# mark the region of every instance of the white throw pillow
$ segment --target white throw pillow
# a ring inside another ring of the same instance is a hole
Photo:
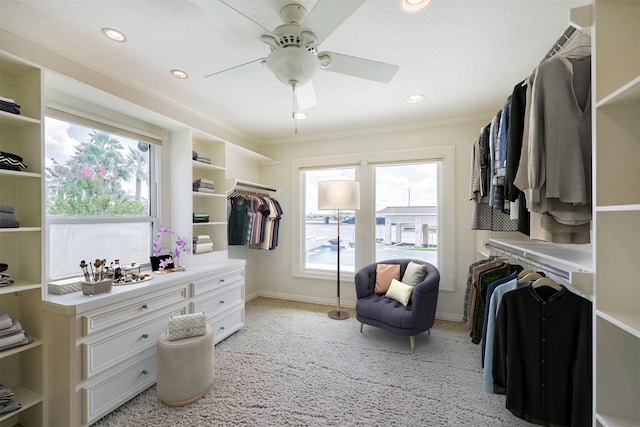
[[[415,286],[423,281],[426,274],[426,265],[420,264],[410,261],[407,266],[404,274],[402,278],[403,283],[411,286]]]
[[[406,284],[395,279],[392,279],[391,283],[388,290],[385,295],[386,297],[391,298],[399,302],[406,307],[411,297],[414,287]]]

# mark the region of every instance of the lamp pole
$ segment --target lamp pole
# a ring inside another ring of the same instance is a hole
[[[337,211],[337,310],[333,310],[328,313],[328,316],[333,319],[342,320],[349,318],[349,313],[341,311],[340,300],[340,246],[341,242],[340,237],[340,208]]]

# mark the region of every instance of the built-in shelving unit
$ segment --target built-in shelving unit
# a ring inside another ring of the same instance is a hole
[[[193,222],[193,236],[202,235],[209,235],[213,243],[213,253],[227,253],[227,222],[226,177],[226,143],[211,137],[194,135],[192,139],[192,150],[210,159],[212,164],[205,163],[192,159],[192,180],[203,179],[214,182],[215,193],[192,191],[193,213],[205,213],[209,215],[209,221],[202,223]],[[211,258],[211,253],[194,254],[194,261],[199,264],[202,259]]]
[[[595,170],[594,177],[595,196],[594,247],[595,282],[595,343],[594,347],[595,411],[596,426],[640,426],[640,286],[636,279],[640,272],[640,0],[595,0],[594,54],[593,59],[595,80],[594,141]]]
[[[0,110],[0,151],[12,153],[22,157],[28,168],[18,171],[0,169],[0,205],[7,205],[14,208],[19,227],[13,228],[0,228],[0,262],[8,264],[7,272],[16,283],[0,288],[0,312],[5,312],[13,319],[20,322],[25,332],[34,339],[32,343],[9,349],[0,352],[0,381],[14,392],[14,400],[21,404],[21,409],[0,415],[0,426],[29,425],[45,425],[43,418],[44,407],[43,388],[43,353],[41,312],[42,290],[42,217],[42,74],[39,69],[7,55],[0,54],[0,96],[12,99],[21,106],[19,115]]]

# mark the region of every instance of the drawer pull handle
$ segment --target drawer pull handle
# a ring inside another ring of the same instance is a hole
[[[220,300],[220,304],[224,304],[225,301],[224,300]]]
[[[223,326],[222,326],[218,329],[223,330],[226,328]]]
[[[148,373],[148,369],[147,371],[146,369],[142,371],[143,376],[144,375],[147,375]]]
[[[142,338],[146,339],[149,338],[149,335],[145,333],[145,334],[142,335]]]
[[[220,279],[219,282],[219,283],[223,283],[226,281],[224,279]]]
[[[146,303],[142,305],[142,309],[144,310],[148,309],[148,305]]]

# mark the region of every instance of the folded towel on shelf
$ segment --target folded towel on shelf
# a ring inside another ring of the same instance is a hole
[[[18,333],[23,332],[24,332],[21,324],[19,321],[13,320],[13,322],[12,326],[8,327],[9,328],[0,329],[0,338],[1,338]]]
[[[195,254],[199,254],[213,251],[213,243],[201,243],[203,244],[198,244],[193,246],[193,253]]]
[[[0,329],[5,329],[11,327],[13,323],[13,319],[10,317],[8,313],[4,312],[0,312]]]
[[[24,345],[29,344],[33,342],[33,338],[30,336],[25,332],[17,335],[22,335],[24,336],[22,341],[14,343],[15,344],[8,344],[0,346],[0,351],[6,350]],[[2,338],[5,339],[7,338]]]
[[[201,188],[195,189],[195,187],[193,191],[205,193],[216,194],[216,191],[212,189],[205,188]]]
[[[9,346],[23,342],[25,340],[26,336],[24,331],[20,331],[22,332],[15,333],[11,335],[3,337],[0,337],[0,350],[4,349]]]

